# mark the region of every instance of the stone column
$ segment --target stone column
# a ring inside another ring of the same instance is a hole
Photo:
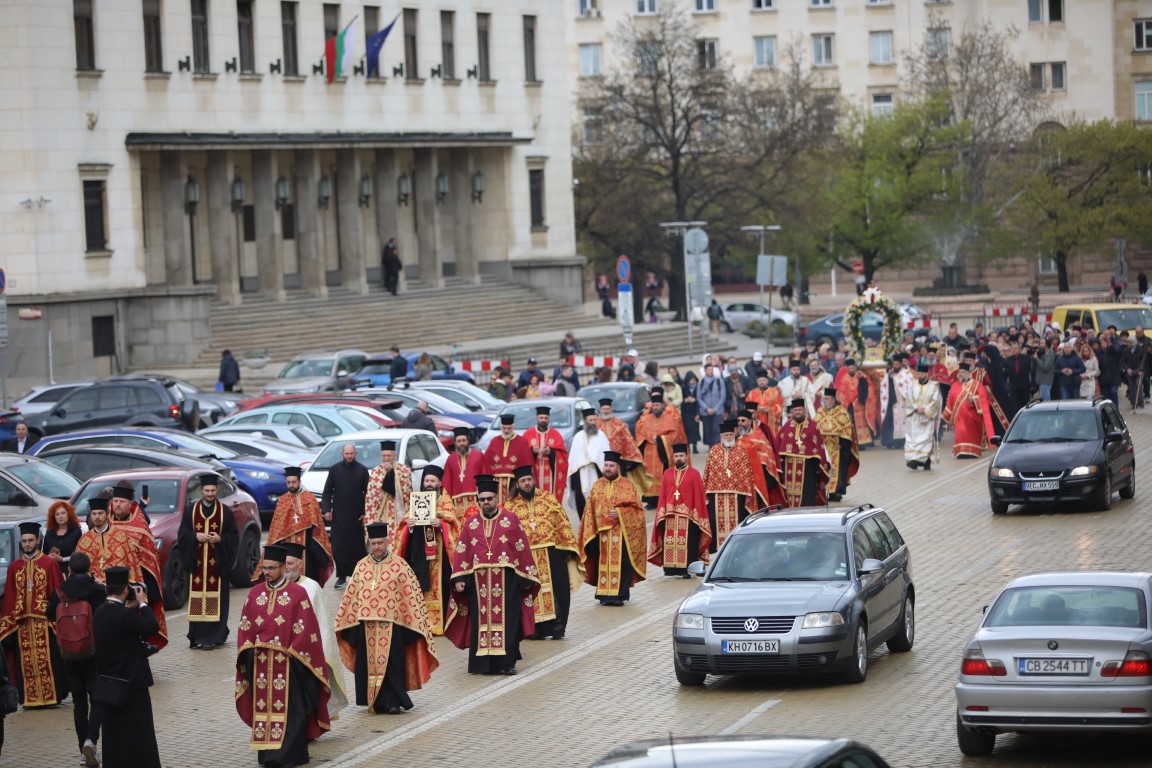
[[[208,218],[210,235],[207,245],[211,248],[213,278],[217,288],[217,299],[234,305],[242,302],[239,287],[239,256],[236,236],[239,216],[231,210],[231,188],[234,172],[231,152],[226,151],[209,151],[207,157],[207,210],[203,212]],[[254,192],[254,185],[247,179],[246,196],[250,199]]]
[[[192,276],[189,235],[191,231],[185,210],[184,187],[187,178],[186,165],[181,153],[170,151],[161,152],[161,193],[163,204],[165,284],[169,286],[189,286],[193,284]]]
[[[420,278],[423,284],[430,287],[444,287],[440,249],[439,213],[436,201],[435,181],[439,171],[436,150],[420,149],[415,151],[415,175],[413,187],[420,269]]]
[[[472,198],[472,177],[474,170],[472,154],[470,150],[463,148],[451,150],[450,199],[454,206],[455,222],[454,244],[457,276],[478,284],[480,279],[472,218],[475,203]]]
[[[314,195],[305,190],[317,190],[320,173],[318,153],[311,149],[296,150],[295,157],[296,177],[293,184],[297,230],[297,244],[300,274],[303,288],[317,298],[328,298],[325,259],[320,240],[321,223]]]
[[[260,287],[264,296],[274,301],[285,301],[284,281],[284,260],[280,242],[275,205],[275,181],[277,177],[276,165],[271,150],[257,150],[252,153],[252,194],[255,211],[255,238]]]
[[[337,150],[337,170],[333,204],[337,205],[336,215],[340,236],[340,260],[344,286],[354,293],[366,294],[368,290],[363,240],[363,224],[361,210],[358,203],[361,168],[357,152],[350,149]]]

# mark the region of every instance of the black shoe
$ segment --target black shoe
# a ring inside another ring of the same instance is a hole
[[[385,713],[391,715],[397,715],[402,714],[402,709],[397,706],[390,706],[385,709]]]
[[[686,573],[683,574],[679,577],[683,579],[687,579],[691,578],[690,574]]]
[[[500,674],[507,676],[513,676],[518,674],[518,671],[516,667],[511,667],[500,671]]]
[[[830,501],[837,502],[841,501],[843,497],[841,494],[829,494],[828,498]]]
[[[932,466],[932,462],[929,458],[924,464],[924,469],[927,470],[931,470]]]
[[[911,460],[907,462],[907,466],[911,469],[916,470],[920,468],[919,462],[913,461]]]
[[[340,578],[335,582],[334,588],[338,590],[346,588],[346,579]]]
[[[213,650],[219,647],[219,645],[215,643],[204,643],[199,646],[200,650],[208,651]]]
[[[565,638],[565,630],[561,630],[559,631],[554,631],[551,637],[552,640],[561,640]]]

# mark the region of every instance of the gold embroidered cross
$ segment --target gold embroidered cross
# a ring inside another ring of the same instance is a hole
[[[673,496],[675,500],[679,500],[679,499],[681,495],[679,491],[680,490],[676,490],[673,495]]]

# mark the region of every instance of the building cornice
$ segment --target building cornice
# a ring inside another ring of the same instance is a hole
[[[514,136],[511,132],[478,132],[468,133],[412,132],[258,133],[129,133],[124,141],[129,150],[193,150],[267,149],[274,150],[315,148],[420,148],[450,146],[503,147],[532,143],[533,137]]]

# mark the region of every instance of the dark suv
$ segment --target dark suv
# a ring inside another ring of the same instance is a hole
[[[713,560],[702,583],[679,605],[673,635],[675,676],[681,685],[703,685],[707,674],[835,672],[849,682],[862,682],[867,675],[869,651],[884,643],[894,652],[908,651],[913,646],[915,597],[908,547],[885,510],[866,504],[851,508],[771,508],[751,515],[731,533]],[[704,563],[694,562],[687,569],[693,575],[704,574]]]
[[[78,388],[67,394],[50,410],[28,416],[29,430],[41,436],[52,435],[77,429],[88,429],[104,426],[154,426],[186,429],[193,432],[199,426],[200,416],[197,401],[185,397],[176,381],[159,377],[119,377],[92,383]]]
[[[1121,498],[1130,499],[1135,495],[1134,447],[1126,424],[1119,410],[1111,400],[1100,397],[1090,400],[1066,400],[1031,403],[1017,413],[1004,436],[991,438],[992,444],[999,446],[990,466],[988,483],[993,514],[1006,514],[1011,504],[1068,503],[1086,503],[1100,510],[1110,510],[1114,491],[1118,490]]]

